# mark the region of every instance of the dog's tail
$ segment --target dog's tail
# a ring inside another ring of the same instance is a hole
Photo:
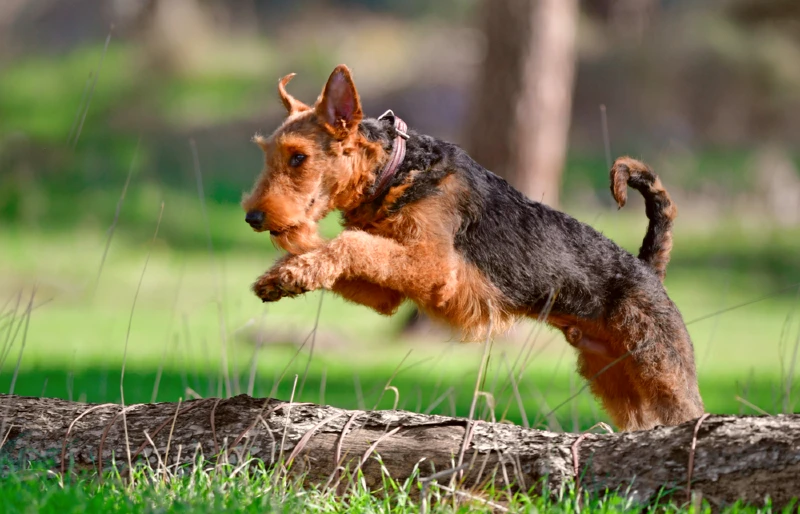
[[[627,197],[627,186],[631,186],[642,194],[645,200],[646,214],[649,220],[647,231],[639,252],[638,258],[650,266],[663,282],[672,247],[672,225],[677,213],[677,209],[658,177],[646,164],[626,156],[617,159],[610,171],[611,192],[620,209],[625,205]]]

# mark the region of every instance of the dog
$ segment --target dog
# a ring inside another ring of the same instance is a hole
[[[498,176],[480,166],[459,146],[407,129],[406,124],[390,110],[379,118],[365,118],[350,70],[342,64],[333,71],[313,107],[291,96],[285,88],[295,74],[282,77],[277,89],[288,116],[272,135],[253,137],[265,155],[264,170],[242,202],[246,222],[257,232],[269,232],[274,242],[289,253],[255,281],[252,291],[266,303],[320,289],[328,289],[348,300],[390,316],[408,298],[429,315],[462,330],[466,338],[479,338],[505,330],[523,316],[538,318],[562,331],[578,355],[578,369],[615,424],[623,430],[640,430],[662,425],[675,425],[703,415],[704,408],[697,383],[693,347],[682,316],[662,285],[672,246],[672,223],[678,211],[660,181],[648,166],[630,157],[619,157],[610,171],[611,191],[620,208],[626,203],[627,186],[638,190],[644,197],[649,225],[638,256],[629,253],[591,227],[541,203],[529,199]],[[328,242],[318,234],[318,221],[335,209],[341,211],[344,231]]]

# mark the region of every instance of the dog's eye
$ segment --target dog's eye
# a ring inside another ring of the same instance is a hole
[[[293,167],[297,167],[306,159],[306,155],[305,155],[301,153],[294,153],[291,157],[289,161],[290,166]]]

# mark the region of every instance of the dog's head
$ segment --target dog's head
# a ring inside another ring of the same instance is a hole
[[[251,192],[245,195],[241,204],[246,212],[246,221],[257,232],[269,231],[275,243],[292,253],[302,253],[317,247],[321,242],[317,229],[317,222],[334,209],[352,209],[363,200],[364,190],[369,184],[369,178],[384,156],[383,147],[378,143],[368,141],[359,131],[359,124],[363,117],[360,100],[349,69],[341,64],[332,73],[313,107],[307,105],[288,94],[285,87],[295,74],[290,74],[280,80],[277,90],[288,114],[281,126],[269,137],[255,135],[254,140],[264,152],[265,165]]]

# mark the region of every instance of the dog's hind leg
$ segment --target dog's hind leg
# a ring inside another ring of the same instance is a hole
[[[654,418],[654,423],[667,426],[672,426],[697,418],[703,414],[704,408],[699,392],[692,363],[686,360],[680,347],[689,344],[685,341],[663,341],[655,340],[642,349],[633,353],[626,363],[629,374],[644,398]]]
[[[578,368],[581,375],[589,381],[590,388],[594,395],[599,399],[615,425],[623,430],[635,430],[653,427],[654,421],[648,412],[643,398],[628,373],[626,359],[614,360],[600,356],[594,353],[584,351],[579,353]]]
[[[658,424],[672,426],[702,416],[704,409],[697,382],[693,350],[689,335],[675,306],[670,301],[655,302],[643,295],[634,293],[630,295],[613,317],[611,324],[630,355],[624,362],[627,375],[637,390],[653,420],[645,428],[651,428]]]

